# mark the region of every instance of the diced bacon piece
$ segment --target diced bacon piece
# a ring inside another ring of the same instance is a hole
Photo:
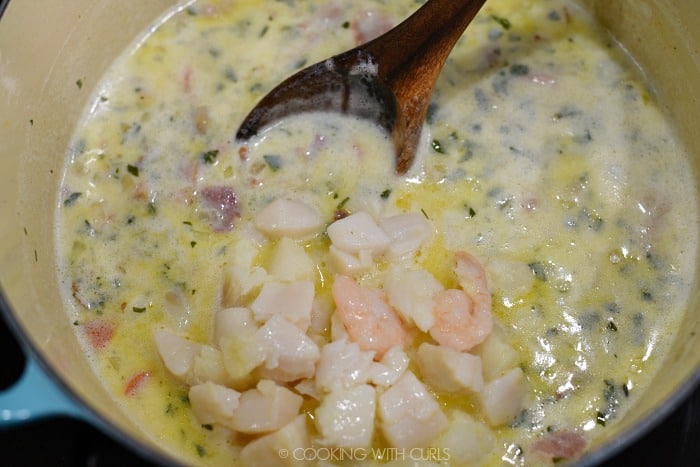
[[[481,356],[484,380],[490,381],[503,375],[518,364],[519,358],[518,354],[506,341],[503,332],[498,326],[494,326],[491,333],[484,342],[480,344],[472,350],[473,354]]]
[[[232,188],[227,186],[210,186],[202,189],[199,193],[199,198],[202,205],[202,210],[207,216],[213,230],[217,232],[225,232],[233,229],[235,221],[240,217],[241,213],[236,194]]]
[[[450,453],[450,464],[455,465],[478,465],[496,446],[495,436],[489,427],[460,410],[454,410],[451,415],[448,427],[435,443],[435,447]]]
[[[261,380],[255,389],[248,390],[241,394],[238,408],[233,412],[230,427],[244,433],[255,434],[271,432],[281,428],[293,420],[299,412],[303,398],[288,389],[269,380]]]
[[[419,213],[406,213],[396,215],[382,219],[380,223],[381,228],[386,232],[391,242],[389,246],[389,255],[395,258],[399,258],[415,254],[425,241],[431,237],[432,229],[425,216]]]
[[[368,213],[362,211],[350,215],[331,224],[327,227],[327,232],[333,244],[338,248],[348,253],[358,254],[363,250],[367,250],[375,254],[381,254],[386,250],[390,243],[390,239],[384,231],[377,224],[374,220]]]
[[[377,386],[387,387],[393,385],[401,377],[408,367],[409,363],[408,355],[399,347],[397,346],[388,350],[379,362],[373,362],[370,371],[370,381]]]
[[[315,377],[317,388],[323,391],[329,392],[337,388],[346,388],[367,382],[369,378],[369,371],[373,362],[374,352],[370,351],[362,351],[357,343],[349,341],[345,338],[326,344],[321,350],[321,355],[318,363]]]
[[[305,332],[310,324],[311,312],[314,296],[314,282],[307,280],[303,280],[288,283],[278,282],[268,282],[264,284],[259,294],[250,306],[257,321],[262,322],[269,320],[273,316],[278,315],[282,316]]]
[[[288,237],[294,239],[300,239],[312,236],[321,232],[324,225],[320,215],[311,207],[299,201],[277,198],[260,211],[254,218],[254,225],[261,231],[274,238],[283,237]]]
[[[182,380],[186,380],[193,366],[194,360],[201,350],[203,345],[184,338],[166,329],[157,329],[154,334],[156,345],[159,353],[165,365],[171,373]]]
[[[239,406],[239,399],[241,395],[239,392],[224,386],[210,382],[204,382],[190,387],[188,396],[193,412],[199,423],[204,424],[212,424],[214,423],[226,425],[230,424],[234,411]]]
[[[370,445],[373,434],[375,415],[375,390],[371,385],[364,384],[346,388],[339,388],[334,390],[323,399],[320,406],[315,411],[315,416],[316,425],[322,438],[319,443],[326,446],[353,448],[365,447]]]
[[[257,330],[258,326],[254,319],[252,311],[250,309],[242,307],[223,308],[217,312],[214,318],[214,341],[219,346],[223,340],[230,337],[235,337],[246,331],[253,331]]]
[[[250,329],[242,332],[236,336],[224,338],[221,342],[221,347],[223,363],[226,370],[232,380],[240,384],[245,383],[254,369],[263,363],[265,356],[264,343],[260,337],[257,330]]]
[[[418,347],[417,360],[423,381],[438,390],[452,393],[479,392],[483,387],[482,366],[480,357],[463,352],[459,352],[448,347],[435,345],[428,343],[423,343]]]
[[[481,404],[487,420],[492,426],[499,426],[512,421],[515,417],[522,409],[527,389],[524,374],[520,368],[514,368],[503,375],[485,384],[481,394]]]
[[[306,416],[302,414],[298,416],[291,422],[279,430],[256,439],[247,444],[241,451],[240,456],[241,465],[249,467],[260,467],[279,466],[279,467],[308,465],[308,461],[301,460],[298,456],[292,454],[298,449],[302,450],[311,446],[306,423]],[[285,458],[280,453],[290,453]]]
[[[274,278],[280,281],[313,280],[316,272],[316,266],[302,246],[290,238],[284,236],[278,242],[273,252],[268,271]]]
[[[402,317],[406,322],[415,324],[421,331],[426,332],[432,327],[435,321],[435,317],[433,312],[435,295],[444,290],[442,284],[436,280],[434,276],[424,269],[407,269],[400,267],[391,267],[388,272],[385,279],[384,288],[387,294],[388,302]]]
[[[587,446],[587,442],[583,435],[575,431],[569,430],[561,430],[552,433],[548,433],[533,443],[532,448],[533,452],[539,456],[551,459],[572,459],[581,455],[585,450]]]
[[[281,382],[293,381],[313,376],[315,372],[315,366],[320,357],[320,352],[316,343],[296,326],[279,315],[275,315],[268,320],[266,324],[259,329],[258,334],[262,342],[265,357],[264,366],[261,370],[261,376]]]
[[[437,402],[424,386],[411,371],[406,371],[399,380],[379,397],[378,408],[381,421],[381,429],[385,437],[391,446],[399,448],[415,448],[428,446],[447,425],[447,419],[441,410]]]
[[[86,323],[84,327],[84,331],[88,341],[92,347],[92,348],[97,350],[105,348],[114,336],[115,326],[112,322],[101,319],[96,319]]]

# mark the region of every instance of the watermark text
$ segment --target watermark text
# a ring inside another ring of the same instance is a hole
[[[441,462],[450,461],[449,448],[437,448],[433,447],[423,448],[346,448],[324,447],[309,448],[279,449],[278,456],[282,459],[291,459],[295,461],[304,461],[315,462],[322,461],[331,462],[376,460],[383,461],[420,461]]]

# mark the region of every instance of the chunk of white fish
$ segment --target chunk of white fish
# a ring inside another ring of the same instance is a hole
[[[368,271],[374,264],[371,250],[361,250],[356,253],[347,252],[332,244],[329,249],[330,264],[336,272],[347,275],[352,275]]]
[[[306,423],[306,416],[302,414],[297,416],[289,423],[279,430],[256,439],[247,444],[240,452],[240,464],[249,467],[263,467],[276,466],[283,467],[308,465],[308,461],[292,454],[297,450],[302,450],[311,446]],[[286,457],[280,453],[289,453]]]
[[[260,211],[254,218],[254,225],[261,231],[274,238],[287,237],[294,239],[300,239],[308,237],[321,232],[324,226],[323,221],[318,213],[311,207],[301,201],[277,198]]]
[[[406,257],[414,254],[419,250],[423,243],[431,237],[433,230],[431,226],[423,214],[413,212],[395,215],[385,218],[380,221],[380,225],[390,239],[389,250],[389,256],[395,258]]]
[[[415,324],[421,331],[426,332],[433,326],[435,319],[433,311],[435,294],[443,290],[443,286],[431,273],[424,269],[409,269],[398,266],[393,266],[388,271],[385,277],[384,288],[387,294],[388,302],[401,316],[406,322]]]
[[[486,381],[490,381],[504,375],[509,370],[517,366],[519,359],[519,355],[507,341],[503,332],[500,327],[494,326],[490,335],[486,338],[484,342],[475,347],[471,352],[481,357],[483,376]]]
[[[187,339],[167,329],[156,329],[154,335],[157,349],[166,367],[173,375],[183,380],[186,380],[192,368],[195,358],[199,353],[203,345]]]
[[[300,280],[313,280],[316,272],[316,267],[310,256],[306,252],[304,247],[291,238],[283,237],[277,243],[273,251],[268,267],[268,273],[277,280],[289,282]]]
[[[512,307],[516,300],[531,290],[535,282],[535,276],[526,262],[513,260],[508,258],[495,258],[490,260],[486,263],[485,268],[489,274],[491,290],[499,296],[506,306]]]
[[[245,385],[250,379],[254,370],[264,362],[265,356],[265,348],[263,340],[259,336],[257,329],[248,329],[234,336],[224,338],[221,343],[222,360],[225,368],[234,385]]]
[[[253,330],[257,330],[258,326],[250,309],[243,307],[232,307],[228,308],[224,308],[216,312],[214,318],[214,340],[216,344],[220,346],[223,341],[227,338],[238,336],[247,331]]]
[[[373,362],[370,368],[370,381],[377,386],[386,387],[393,385],[401,377],[408,367],[410,360],[407,354],[398,345],[388,350],[379,362]]]
[[[381,428],[384,436],[392,447],[403,448],[418,448],[428,446],[440,433],[447,426],[447,419],[441,410],[438,403],[423,384],[416,377],[412,372],[407,370],[396,383],[378,397],[378,412],[381,419]]]
[[[489,424],[493,426],[499,426],[507,423],[513,420],[522,409],[527,390],[523,371],[519,367],[510,370],[502,376],[491,381],[485,384],[481,394],[481,403],[483,411]]]
[[[435,443],[435,447],[449,454],[450,465],[478,465],[496,446],[495,436],[490,428],[461,410],[453,410],[449,418],[449,424]]]
[[[267,378],[282,382],[292,381],[313,376],[316,370],[316,363],[320,357],[320,351],[316,343],[296,326],[278,314],[271,318],[259,329],[258,334],[263,344],[264,355],[264,365],[260,373]]]
[[[232,383],[231,379],[224,365],[222,352],[218,349],[204,344],[198,354],[194,358],[191,371],[187,381],[190,384],[195,384],[207,382],[213,382],[218,384],[227,385]]]
[[[375,411],[375,388],[367,383],[346,388],[340,387],[327,394],[315,412],[315,418],[316,426],[321,436],[320,444],[327,446],[353,448],[365,447],[370,445],[374,433]]]
[[[290,390],[269,380],[261,380],[255,389],[245,391],[240,395],[238,407],[234,411],[231,418],[231,428],[243,433],[254,434],[267,433],[280,429],[289,423],[298,415],[303,399],[300,395],[296,394]]]
[[[188,396],[193,412],[199,423],[204,424],[220,424],[226,426],[231,423],[234,411],[239,405],[240,393],[228,387],[211,382],[205,382],[190,387]]]
[[[363,250],[369,251],[373,254],[381,254],[386,250],[390,243],[390,239],[384,231],[368,213],[360,211],[336,221],[328,226],[327,231],[329,237],[334,245],[341,250],[350,253],[357,254]]]
[[[270,280],[267,271],[262,267],[255,264],[260,251],[260,244],[250,237],[246,235],[233,243],[227,253],[228,264],[224,271],[224,281],[222,293],[222,306],[227,307],[239,306],[259,290],[263,283]]]
[[[314,296],[314,283],[309,280],[302,280],[287,283],[283,282],[266,282],[255,299],[250,306],[257,321],[264,322],[268,320],[273,316],[282,316],[305,332],[310,324],[311,314]]]
[[[419,346],[417,353],[417,360],[422,378],[424,382],[439,390],[447,392],[460,393],[478,392],[483,388],[484,384],[482,373],[482,363],[480,357],[464,352],[460,352],[445,346],[424,343]]]
[[[348,341],[346,337],[322,346],[320,359],[317,366],[315,378],[317,389],[327,392],[342,388],[346,388],[365,383],[369,380],[374,355],[374,351],[362,351],[357,343]]]

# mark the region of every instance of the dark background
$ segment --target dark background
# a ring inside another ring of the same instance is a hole
[[[99,431],[83,422],[65,418],[44,420],[9,429],[0,428],[0,466],[7,467],[25,466],[78,467],[149,467],[151,466]],[[605,463],[603,467],[620,466],[677,466],[700,467],[700,390],[696,390],[676,411],[639,441]],[[0,390],[12,384],[21,374],[25,361],[19,347],[3,321],[0,318],[0,353],[2,360],[0,367]]]

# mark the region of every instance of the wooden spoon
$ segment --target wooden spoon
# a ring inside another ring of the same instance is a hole
[[[442,67],[455,44],[486,0],[429,0],[406,20],[381,36],[362,45],[301,70],[284,81],[261,99],[244,120],[235,135],[238,140],[247,140],[269,125],[286,116],[302,112],[319,111],[341,112],[372,120],[391,134],[396,151],[395,169],[398,174],[404,174],[412,166],[433,87]]]

